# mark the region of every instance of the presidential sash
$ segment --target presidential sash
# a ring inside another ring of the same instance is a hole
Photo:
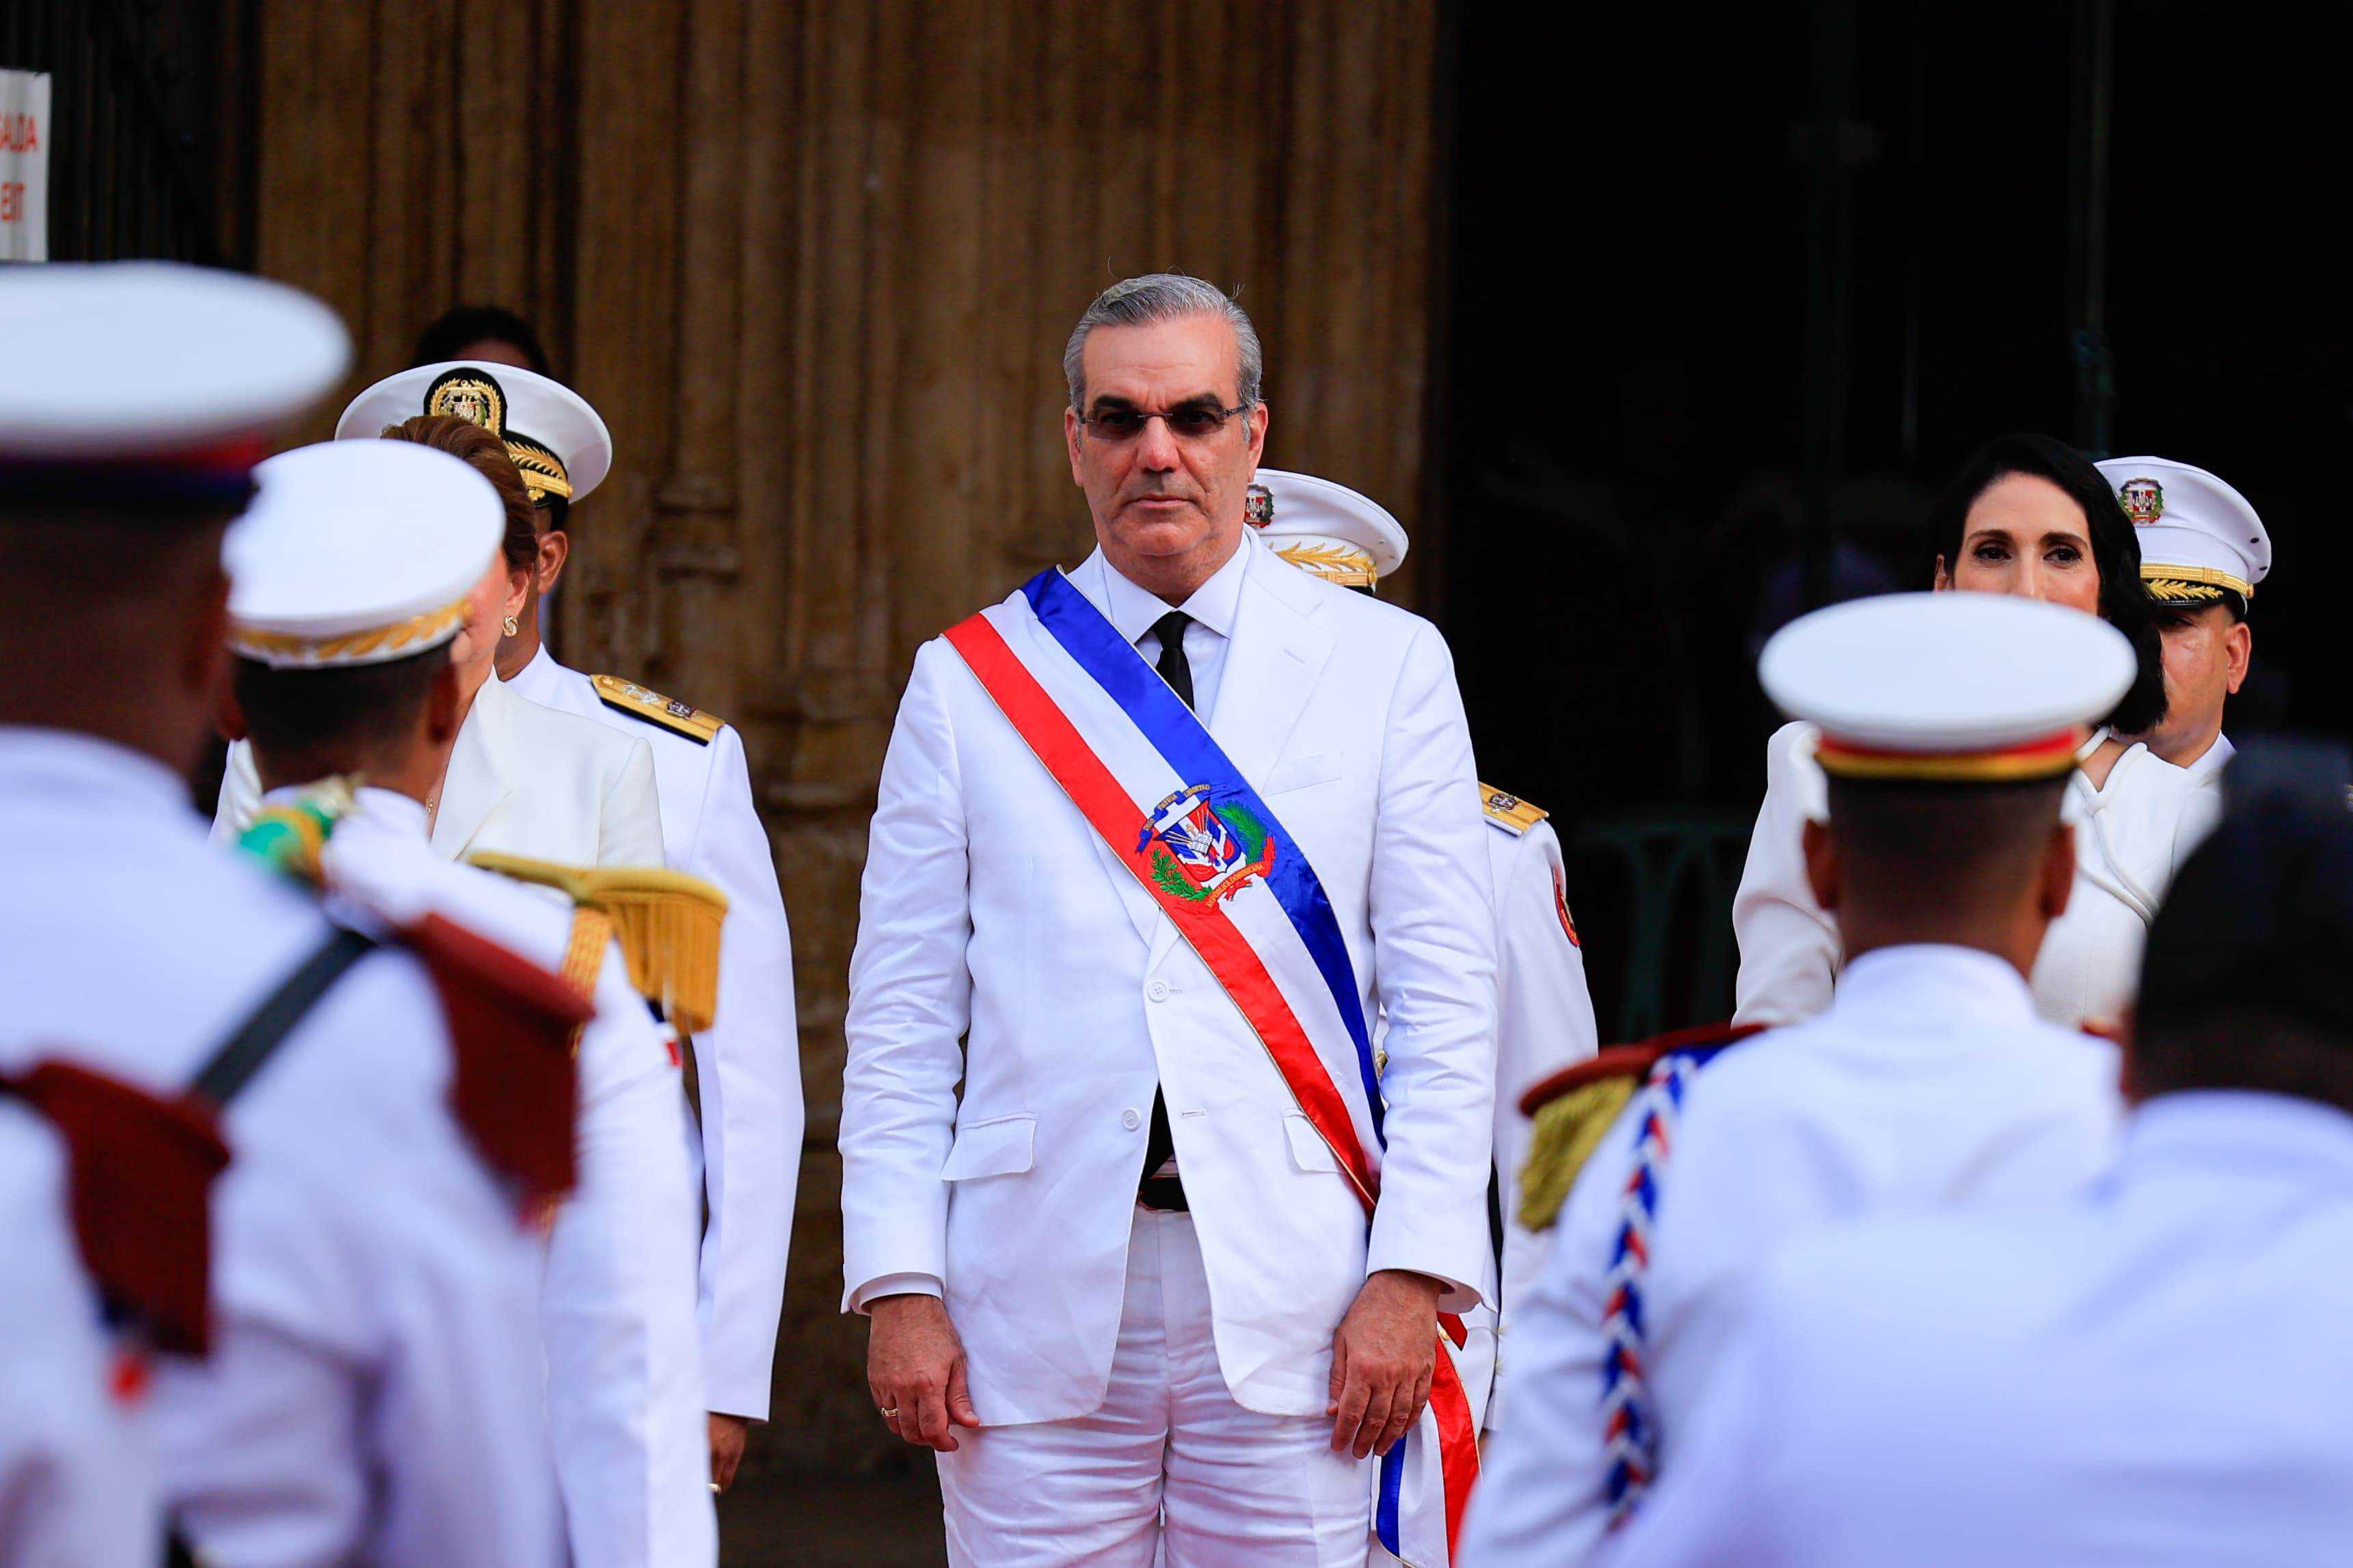
[[[1089,600],[1051,568],[1025,584],[1019,595],[951,627],[945,637],[1044,767],[1209,970],[1262,1044],[1301,1110],[1324,1139],[1370,1217],[1378,1198],[1383,1112],[1375,1056],[1349,955],[1329,899],[1301,847],[1194,714]],[[1444,1313],[1430,1402],[1418,1425],[1378,1468],[1373,1522],[1383,1547],[1414,1568],[1448,1564],[1478,1462],[1474,1421],[1455,1356],[1466,1339],[1460,1317]]]

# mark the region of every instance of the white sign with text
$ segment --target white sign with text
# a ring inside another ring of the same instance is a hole
[[[51,78],[48,74],[0,68],[0,261],[45,261],[47,258],[48,158],[51,127]]]

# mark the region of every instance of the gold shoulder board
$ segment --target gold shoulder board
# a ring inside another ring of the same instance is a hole
[[[1546,819],[1549,814],[1513,795],[1493,788],[1482,783],[1479,786],[1483,812],[1493,826],[1515,837],[1523,835],[1538,823]]]
[[[715,1015],[721,933],[729,901],[722,890],[703,879],[664,868],[617,867],[582,868],[486,851],[469,857],[470,864],[516,880],[559,889],[579,908],[602,914],[621,946],[632,984],[684,1033],[708,1029]]]
[[[600,673],[590,678],[598,697],[608,707],[667,729],[702,744],[709,744],[724,724],[719,717],[619,678]]]

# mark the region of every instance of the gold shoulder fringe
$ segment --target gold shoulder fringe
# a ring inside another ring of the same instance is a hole
[[[1642,1080],[1640,1077],[1621,1075],[1585,1084],[1539,1108],[1534,1115],[1527,1155],[1519,1175],[1518,1223],[1528,1230],[1539,1232],[1551,1228],[1581,1172],[1603,1137],[1629,1104]]]
[[[702,879],[660,868],[601,867],[583,868],[485,851],[469,858],[471,864],[517,880],[554,888],[609,921],[624,953],[632,984],[681,1031],[691,1034],[709,1028],[715,1016],[722,933],[729,901],[719,889]]]

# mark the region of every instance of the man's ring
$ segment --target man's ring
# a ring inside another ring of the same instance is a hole
[[[899,1416],[900,1413],[898,1406],[881,1408],[879,1413],[885,1420],[894,1420]]]

